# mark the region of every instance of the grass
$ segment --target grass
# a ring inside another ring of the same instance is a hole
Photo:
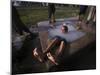
[[[37,22],[41,21],[48,20],[48,8],[46,7],[18,7],[17,9],[19,13],[20,17],[22,21],[25,25],[30,25],[28,26],[32,25],[36,25],[37,23]],[[65,18],[72,17],[78,15],[79,9],[78,7],[56,7],[56,13],[55,14],[56,18]]]

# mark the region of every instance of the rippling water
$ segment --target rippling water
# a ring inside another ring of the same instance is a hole
[[[85,34],[85,32],[77,31],[75,27],[72,25],[69,24],[65,26],[69,27],[68,28],[68,33],[62,33],[61,30],[61,25],[57,26],[54,28],[48,30],[49,36],[49,38],[54,38],[52,37],[58,36],[65,39],[67,42],[72,42],[84,36]]]

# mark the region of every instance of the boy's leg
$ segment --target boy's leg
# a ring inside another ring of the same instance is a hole
[[[55,52],[56,56],[61,55],[61,54],[65,47],[65,45],[64,41],[61,41],[59,48],[56,52],[56,54]]]
[[[56,38],[54,39],[53,39],[49,45],[47,47],[45,52],[43,53],[47,53],[52,49],[50,48],[54,47],[59,40]]]
[[[50,10],[48,13],[49,23],[51,23],[52,12]]]
[[[90,7],[90,9],[87,19],[87,21],[90,21],[92,16],[93,8],[94,7]]]
[[[55,13],[53,11],[52,16],[53,23],[54,22],[56,22],[55,17]]]

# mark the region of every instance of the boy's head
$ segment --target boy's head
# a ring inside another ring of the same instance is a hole
[[[61,29],[62,33],[67,33],[68,31],[68,27],[64,25],[62,25]]]

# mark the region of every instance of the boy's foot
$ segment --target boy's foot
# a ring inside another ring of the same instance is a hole
[[[58,65],[58,64],[55,60],[53,56],[52,56],[50,52],[48,53],[47,54],[48,59],[56,65]]]
[[[43,62],[43,58],[42,54],[38,49],[38,52],[36,47],[33,51],[33,56],[37,58],[40,62]]]

